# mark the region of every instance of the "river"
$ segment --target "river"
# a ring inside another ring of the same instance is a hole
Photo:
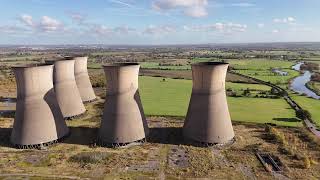
[[[290,88],[294,91],[301,94],[306,94],[306,95],[315,99],[320,99],[320,96],[319,96],[315,93],[306,87],[306,83],[307,83],[310,81],[312,74],[310,71],[305,71],[304,74],[293,79],[291,83],[291,87]],[[301,62],[297,64],[293,66],[292,65],[292,69],[297,70],[295,71],[300,71],[300,66],[305,63]]]

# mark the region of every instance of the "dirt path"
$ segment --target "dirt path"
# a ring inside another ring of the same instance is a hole
[[[31,174],[0,174],[0,177],[4,179],[13,179],[17,178],[18,179],[22,178],[24,179],[28,179],[33,177],[34,178],[42,178],[59,179],[65,179],[82,180],[89,180],[89,178],[83,178],[75,176],[67,176],[51,175],[47,175]]]

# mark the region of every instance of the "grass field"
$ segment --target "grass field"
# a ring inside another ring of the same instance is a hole
[[[255,59],[253,60],[233,60],[229,61],[229,62],[233,68],[239,69],[241,70],[236,70],[237,72],[263,80],[269,82],[279,85],[282,87],[286,88],[290,79],[299,75],[299,72],[292,70],[291,67],[296,63],[294,62],[275,60]],[[279,68],[283,71],[288,72],[288,76],[283,76],[275,74],[270,70],[273,68]]]
[[[320,95],[320,82],[312,81],[310,81],[306,84],[308,88],[317,94]]]
[[[279,85],[286,88],[289,80],[299,75],[299,72],[292,70],[291,68],[296,62],[283,61],[279,60],[259,59],[252,59],[246,60],[224,60],[229,63],[232,68],[237,69],[236,71],[243,74],[250,76]],[[171,65],[167,66],[160,66],[158,62],[145,62],[141,63],[141,68],[158,69],[178,70],[187,69],[191,69],[190,65],[188,64],[186,59],[186,62],[180,66]],[[283,76],[275,74],[270,70],[273,68],[278,68],[286,72],[288,72],[288,76]],[[212,58],[195,58],[190,62],[193,63],[207,61],[217,61]]]
[[[140,93],[145,112],[147,115],[170,116],[185,116],[188,108],[189,99],[191,94],[192,80],[181,80],[169,79],[165,82],[162,82],[162,78],[150,77],[140,77],[139,81],[140,85]],[[301,126],[302,124],[295,117],[295,113],[283,99],[248,98],[244,97],[238,98],[228,97],[228,102],[232,119],[236,121],[262,123],[272,123],[285,126]],[[264,85],[248,84],[227,83],[226,88],[231,88],[237,90],[245,89],[247,88],[261,90],[269,90],[270,88]]]
[[[311,113],[313,121],[319,126],[320,126],[320,100],[318,100],[295,94],[292,94],[291,96],[303,109],[307,110]]]
[[[141,64],[141,68],[154,69],[163,69],[178,70],[187,70],[191,69],[190,65],[186,64],[178,66],[179,65],[174,65],[160,66],[158,62],[142,62]]]
[[[31,60],[36,58],[40,58],[43,56],[37,55],[27,55],[25,56],[16,56],[12,57],[0,58],[0,61],[16,61]]]

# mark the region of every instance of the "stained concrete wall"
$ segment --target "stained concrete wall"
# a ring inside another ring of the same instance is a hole
[[[212,62],[196,63],[192,65],[192,70],[193,84],[192,93],[186,118],[183,129],[183,133],[185,137],[201,142],[212,143],[226,143],[233,139],[234,135],[231,119],[229,113],[225,89],[225,80],[228,67],[227,63]]]
[[[78,88],[83,102],[89,102],[95,100],[96,98],[94,91],[92,87],[88,73],[87,67],[87,63],[88,57],[75,57],[73,58],[75,61],[75,77],[77,85]]]
[[[53,72],[54,80],[54,87],[58,102],[64,118],[68,118],[76,116],[84,113],[86,110],[83,103],[76,83],[74,74],[74,70],[75,60],[57,60],[55,61],[46,61],[47,64],[54,64],[54,74]]]
[[[16,145],[35,145],[50,142],[59,139],[68,134],[69,130],[64,120],[56,99],[56,95],[53,89],[53,65],[34,66],[14,67],[13,70],[15,75],[17,86],[17,94],[16,113],[11,138],[11,142]]]
[[[148,133],[148,128],[146,120],[140,98],[138,88],[138,82],[139,64],[133,63],[121,63],[117,64],[109,64],[104,66],[105,75],[107,80],[106,101],[104,107],[103,117],[100,128],[99,133],[99,138],[102,142],[107,143],[127,143],[136,141],[145,138]]]

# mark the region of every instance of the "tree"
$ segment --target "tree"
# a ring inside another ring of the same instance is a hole
[[[278,95],[279,92],[277,88],[273,87],[271,89],[271,94],[276,95]]]
[[[250,89],[248,87],[247,89],[243,91],[243,95],[245,96],[249,96],[250,94]]]
[[[311,115],[309,111],[301,109],[297,111],[296,112],[296,116],[301,119],[303,120],[306,119],[311,119]]]

